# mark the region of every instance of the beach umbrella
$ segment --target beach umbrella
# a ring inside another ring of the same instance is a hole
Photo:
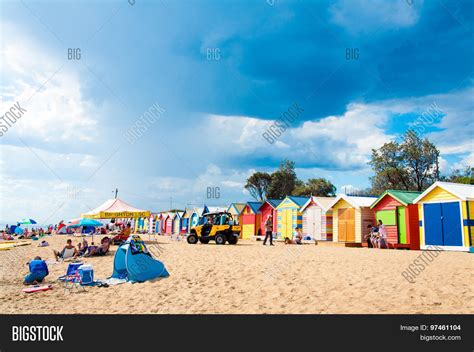
[[[28,225],[36,224],[38,223],[34,220],[29,218],[25,218],[21,220],[16,223],[21,224]]]
[[[72,221],[70,225],[67,226],[72,227],[79,227],[83,226],[98,227],[103,225],[101,222],[93,219],[83,218],[80,219]]]
[[[72,221],[75,222],[71,225],[68,225],[68,227],[75,228],[84,226],[93,227],[99,227],[104,225],[99,221],[92,219],[86,218],[82,218],[80,219]],[[92,241],[94,241],[93,232],[92,234]]]

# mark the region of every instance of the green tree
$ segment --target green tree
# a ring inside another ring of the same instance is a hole
[[[314,178],[312,179],[308,179],[306,183],[301,183],[300,185],[296,186],[292,194],[296,196],[304,196],[308,197],[312,195],[315,196],[334,196],[336,192],[336,187],[328,180],[324,178]]]
[[[458,183],[465,184],[469,184],[474,185],[474,167],[468,166],[466,166],[464,170],[457,169],[453,170],[453,171],[450,175],[442,177],[442,181]]]
[[[265,201],[269,185],[272,179],[271,175],[267,173],[261,172],[256,172],[248,178],[245,187],[249,192],[252,197],[258,201]]]
[[[375,174],[371,179],[372,187],[372,192],[376,194],[380,193],[387,189],[393,189],[423,191],[440,178],[439,171],[439,151],[434,144],[427,139],[422,139],[412,130],[408,130],[403,137],[401,143],[393,141],[385,144],[379,149],[373,149],[370,164]]]
[[[267,198],[274,198],[281,199],[288,195],[291,195],[296,186],[300,184],[300,182],[297,178],[295,170],[295,163],[289,160],[285,160],[280,162],[279,169],[271,174],[271,182],[267,194]]]

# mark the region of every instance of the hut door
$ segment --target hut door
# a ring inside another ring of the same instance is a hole
[[[283,238],[287,237],[291,239],[292,237],[292,210],[290,209],[284,209],[282,213],[282,236]]]
[[[424,204],[423,208],[424,212],[424,221],[425,245],[462,246],[462,232],[459,202],[448,202],[446,203],[442,203]]]
[[[315,207],[311,206],[305,211],[305,213],[303,221],[304,221],[303,226],[303,232],[304,234],[309,236],[314,237],[315,233],[314,232],[314,211]]]
[[[439,202],[434,204],[424,204],[423,209],[424,216],[424,220],[425,244],[428,245],[443,245],[442,224],[442,220],[441,205]]]
[[[441,203],[442,213],[443,242],[445,246],[462,246],[462,238],[461,217],[460,208],[458,202],[450,202],[446,203]]]
[[[344,209],[338,209],[338,241],[343,242],[355,242],[355,213],[354,209],[350,208],[346,208]]]
[[[322,233],[321,228],[322,226],[321,221],[322,223],[321,209],[319,208],[314,207],[313,210],[313,216],[312,214],[313,220],[313,225],[312,232],[313,237],[319,240],[322,240]]]
[[[398,243],[403,244],[407,244],[406,231],[406,224],[405,207],[397,207],[397,219],[398,239]]]

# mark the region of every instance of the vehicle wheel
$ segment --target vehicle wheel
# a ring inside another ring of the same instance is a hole
[[[196,234],[191,234],[187,236],[187,242],[190,244],[196,244],[198,240],[198,238]]]
[[[208,244],[209,243],[209,239],[205,239],[201,238],[198,240],[203,244]]]
[[[224,245],[226,241],[226,239],[224,235],[220,234],[216,236],[215,239],[216,244],[220,245]]]
[[[230,236],[228,240],[229,244],[235,245],[236,243],[237,245],[238,239],[238,237],[236,236],[231,236],[231,238]]]

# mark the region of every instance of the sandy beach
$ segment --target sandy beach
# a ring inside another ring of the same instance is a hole
[[[378,250],[363,248],[347,248],[331,244],[295,246],[277,243],[273,248],[254,241],[240,241],[238,245],[190,245],[183,241],[173,241],[167,236],[157,236],[158,247],[153,248],[170,272],[170,277],[143,283],[127,283],[106,288],[88,287],[85,292],[64,292],[63,285],[55,280],[66,271],[67,263],[49,264],[54,261],[52,250],[62,248],[68,236],[47,237],[50,247],[38,248],[37,243],[0,252],[0,312],[10,314],[107,313],[111,314],[160,313],[264,313],[406,313],[410,314],[447,313],[474,313],[473,277],[474,257],[468,253],[454,252],[441,252],[411,284],[400,275],[422,252],[416,251]],[[26,262],[38,255],[48,260],[50,273],[45,282],[53,284],[53,290],[31,294],[22,293],[22,280],[27,271]],[[85,258],[84,262],[93,264],[96,279],[105,279],[112,274],[114,253],[117,247],[113,245],[111,253],[105,257]],[[75,245],[81,239],[73,238]]]

